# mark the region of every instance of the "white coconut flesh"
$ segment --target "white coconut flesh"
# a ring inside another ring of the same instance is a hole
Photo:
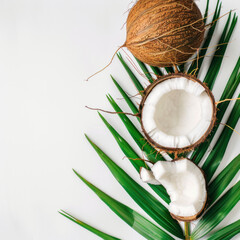
[[[199,83],[183,77],[173,77],[175,78],[168,79],[156,85],[150,92],[145,100],[142,110],[141,116],[142,120],[142,124],[147,135],[156,143],[161,146],[168,148],[185,148],[199,141],[209,128],[211,124],[213,116],[213,105],[211,97],[208,94],[205,88]]]
[[[142,167],[140,170],[140,177],[143,182],[148,183],[154,185],[160,185],[160,182],[156,180],[152,172],[152,171],[146,169]]]
[[[145,172],[141,170],[140,174],[142,179],[144,178],[144,181],[149,183],[153,182],[161,184],[165,187],[170,197],[171,201],[169,205],[169,210],[173,215],[183,217],[191,217],[196,215],[201,212],[206,202],[207,194],[206,186],[206,182],[203,174],[199,168],[193,163],[187,159],[182,159],[177,161],[171,162],[159,161],[151,168],[152,176],[147,169]]]

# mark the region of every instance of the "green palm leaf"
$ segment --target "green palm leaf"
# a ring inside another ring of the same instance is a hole
[[[217,169],[225,153],[228,144],[231,137],[233,133],[233,130],[226,126],[225,126],[215,145],[212,150],[202,167],[202,168],[206,175],[206,180],[210,182],[210,180]],[[233,127],[231,128],[235,128],[240,116],[240,101],[236,101],[236,102],[230,115],[227,122],[227,125]],[[239,96],[237,97],[240,97],[240,93]]]
[[[135,58],[140,67],[145,75],[151,84],[152,82],[153,84],[154,79],[152,77],[145,64],[136,58]]]
[[[182,64],[178,66],[179,71],[183,73],[185,72],[185,64]]]
[[[150,145],[144,137],[138,130],[135,126],[125,114],[118,114],[118,115],[126,127],[128,131],[138,146],[146,155],[149,160],[155,162],[160,160],[164,160],[164,159],[161,154],[157,154],[156,150]],[[123,112],[122,109],[121,109],[110,95],[108,95],[107,98],[110,103],[116,112]]]
[[[165,69],[168,74],[173,73],[174,73],[174,68],[172,67],[165,67]]]
[[[226,51],[228,44],[227,44],[229,41],[232,35],[232,34],[237,22],[237,17],[235,13],[231,21],[231,13],[230,13],[224,29],[218,44],[220,47],[215,50],[214,56],[209,67],[209,69],[205,77],[204,81],[208,86],[211,91],[214,85],[215,81],[217,77],[223,60],[223,57]],[[229,26],[230,24],[230,28]]]
[[[147,191],[143,188],[130,177],[116,164],[96,145],[86,136],[89,142],[103,161],[107,166],[113,175],[135,202],[153,219],[161,226],[166,230],[174,235],[178,237],[183,238],[182,230],[178,222],[173,219],[170,214],[167,208],[164,206]]]
[[[232,160],[228,165],[228,166],[224,168],[224,169],[211,183],[208,188],[208,198],[209,198],[208,202],[208,206],[211,206],[214,201],[220,196],[230,183],[239,171],[240,169],[240,154]]]
[[[204,59],[205,59],[206,53],[208,49],[210,43],[212,39],[215,28],[217,24],[217,19],[219,18],[221,9],[221,2],[219,5],[219,0],[218,0],[214,14],[212,21],[210,25],[210,28],[207,34],[206,35],[205,40],[202,46],[202,48],[199,52],[199,59],[195,59],[190,66],[188,70],[188,73],[190,73],[194,70],[196,69],[195,75],[196,74],[197,76],[200,70]],[[207,20],[206,18],[208,14],[209,1],[208,0],[204,18],[205,22]]]
[[[133,113],[136,114],[140,111],[138,109],[135,105],[125,92],[116,80],[111,76],[112,79],[115,85],[118,89],[121,94],[130,108]],[[139,118],[136,119],[140,120]]]
[[[107,234],[87,224],[74,217],[66,212],[62,210],[61,210],[60,214],[72,221],[86,229],[100,237],[105,240],[120,240],[120,239]]]
[[[150,66],[150,67],[155,75],[158,76],[162,76],[163,74],[161,70],[157,67],[153,66]]]
[[[198,239],[202,237],[208,233],[216,227],[228,214],[238,202],[240,199],[240,181],[239,181],[218,200],[207,212],[202,218],[197,225],[194,230],[192,234],[192,239]]]
[[[116,214],[124,221],[135,230],[147,239],[152,240],[157,240],[155,239],[164,240],[174,240],[172,237],[145,218],[132,209],[114,199],[99,189],[89,182],[74,170],[73,170],[78,177],[79,178],[94,192],[95,192],[100,199]]]
[[[104,123],[107,127],[114,137],[119,146],[123,152],[130,161],[138,173],[139,172],[141,167],[146,167],[146,164],[142,161],[140,157],[133,149],[123,137],[109,124],[103,116],[99,113],[100,118],[102,119]]]
[[[207,2],[204,16],[204,24],[206,25],[207,20],[208,16],[209,8],[209,0],[207,0]],[[220,0],[218,0],[217,4],[218,6],[219,1]]]
[[[118,58],[127,72],[129,76],[133,82],[135,86],[139,92],[141,95],[144,90],[143,86],[141,84],[135,75],[131,70],[122,57],[123,56],[119,53],[117,54]]]
[[[221,100],[227,99],[231,99],[233,96],[240,82],[240,74],[238,74],[240,67],[240,58],[239,58],[233,71],[229,79],[220,99]],[[215,134],[218,129],[219,125],[217,123],[214,128],[211,134],[208,138],[208,140],[201,144],[193,153],[191,159],[197,164],[200,162],[207,150]],[[219,111],[217,113],[217,119],[220,123],[228,107],[230,102],[223,102],[225,103],[221,103],[218,107]]]
[[[229,240],[233,238],[235,236],[240,233],[240,220],[237,221],[227,226],[212,234],[208,239],[209,240]]]
[[[123,152],[130,161],[137,171],[139,173],[141,167],[144,167],[148,169],[148,166],[141,161],[134,159],[140,159],[140,157],[138,155],[127,142],[115,129],[111,126],[101,114],[99,114],[99,115],[103,121],[106,126],[112,134],[117,142],[119,146]],[[170,203],[170,199],[165,189],[162,185],[153,185],[149,184],[149,185],[165,202],[169,204]]]

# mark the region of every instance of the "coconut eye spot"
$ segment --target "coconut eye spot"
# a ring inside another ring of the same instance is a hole
[[[184,90],[173,90],[163,95],[159,100],[156,105],[154,116],[154,120],[158,129],[165,133],[173,136],[177,136],[186,135],[194,129],[201,120],[201,97],[195,95],[187,92]]]
[[[141,119],[142,127],[146,137],[158,148],[176,149],[177,148],[189,148],[202,139],[208,131],[210,131],[215,120],[214,115],[216,110],[214,104],[214,99],[207,89],[201,82],[183,76],[179,77],[178,76],[157,82],[151,86],[149,91],[143,100],[142,105]]]

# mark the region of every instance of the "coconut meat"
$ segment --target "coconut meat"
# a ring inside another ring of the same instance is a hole
[[[154,185],[160,185],[160,182],[156,180],[152,172],[152,171],[146,169],[142,167],[140,170],[140,177],[143,182],[148,183]]]
[[[142,110],[142,124],[146,132],[153,141],[161,146],[168,148],[183,148],[194,144],[203,136],[210,126],[211,124],[213,113],[213,109],[212,100],[206,91],[206,89],[199,83],[183,77],[175,77],[161,82],[154,87],[148,95],[144,103]]]
[[[197,215],[203,208],[206,202],[207,197],[206,182],[203,174],[201,170],[191,161],[187,159],[183,159],[179,160],[170,162],[166,161],[159,161],[152,166],[151,171],[141,169],[140,174],[141,179],[145,182],[157,184],[158,183],[163,185],[167,191],[170,197],[171,201],[169,205],[169,210],[173,215],[183,217],[191,217]]]

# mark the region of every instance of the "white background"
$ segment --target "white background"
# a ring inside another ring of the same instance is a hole
[[[117,47],[123,44],[125,37],[125,28],[121,29],[126,20],[130,0],[94,0],[90,1],[76,0],[0,0],[0,194],[0,237],[5,240],[80,240],[99,239],[93,234],[62,217],[57,211],[62,208],[84,221],[106,232],[125,240],[144,239],[123,222],[92,192],[72,173],[73,168],[106,192],[139,212],[143,213],[123,190],[84,138],[84,133],[88,134],[97,144],[135,179],[140,183],[138,175],[119,149],[113,138],[94,111],[85,109],[85,105],[112,110],[104,94],[111,93],[115,98],[120,96],[108,75],[113,74],[128,93],[133,95],[137,92],[130,82],[129,78],[116,58],[111,66],[105,71],[89,81],[84,81],[87,77],[107,64]],[[238,24],[225,59],[214,90],[214,94],[217,100],[240,54],[239,42],[240,37]],[[222,163],[221,168],[239,153],[239,135],[234,133]],[[138,149],[130,137],[117,116],[105,115],[110,122],[132,145],[138,152]],[[240,2],[235,0],[223,0],[222,14],[234,8],[239,14]],[[217,227],[219,228],[239,218],[240,214],[240,205],[238,204],[228,217]],[[216,32],[220,33],[226,18],[221,19]],[[202,10],[207,2],[202,0],[197,2]],[[211,0],[210,14],[214,11],[215,0]],[[130,111],[121,99],[119,103],[126,111]],[[235,130],[240,131],[239,123]],[[216,34],[216,41],[220,34]]]

